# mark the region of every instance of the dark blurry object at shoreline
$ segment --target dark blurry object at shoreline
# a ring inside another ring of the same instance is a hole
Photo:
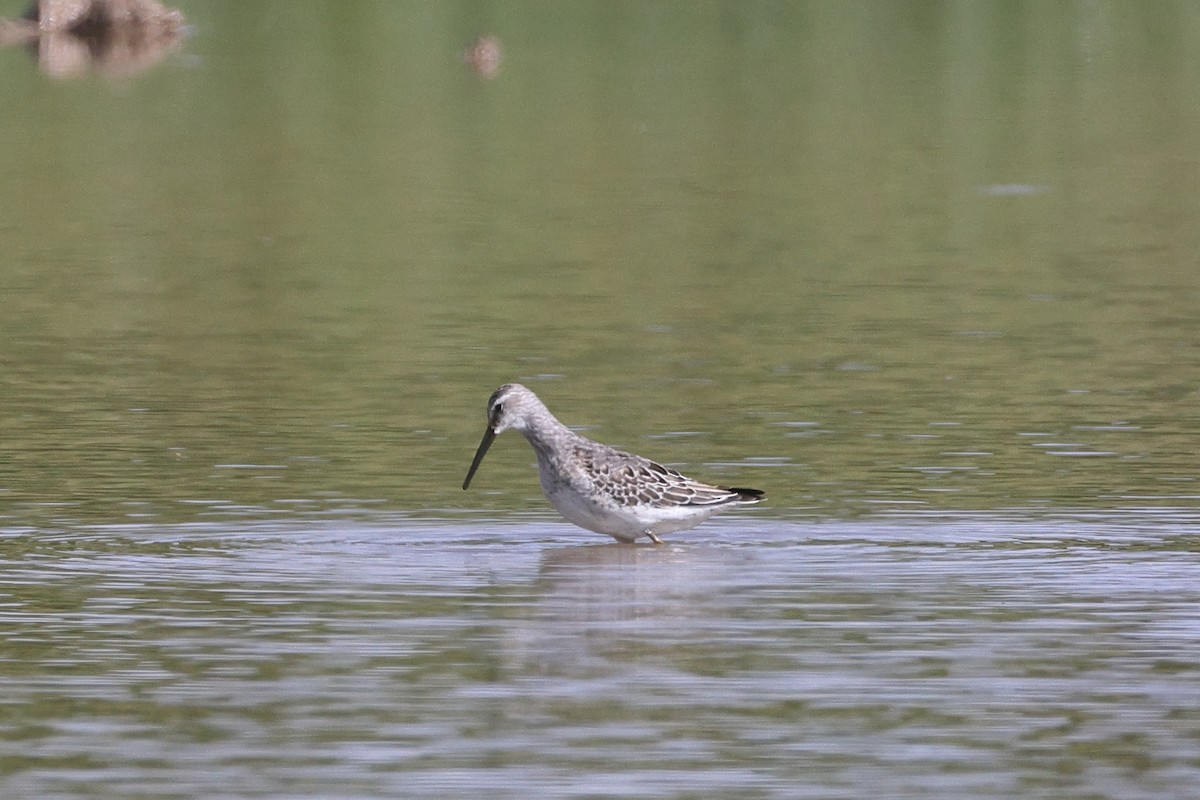
[[[182,39],[184,27],[183,14],[152,0],[41,0],[32,5],[20,20],[0,19],[0,45],[25,44],[36,54],[40,70],[54,78],[67,78],[95,72],[111,76],[130,75],[146,69],[158,62]]]

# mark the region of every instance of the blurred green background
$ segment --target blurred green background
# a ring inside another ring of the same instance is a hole
[[[516,437],[499,442],[469,494],[458,488],[483,425],[485,398],[499,382],[527,382],[568,425],[709,479],[766,488],[774,515],[842,516],[911,505],[940,509],[1194,505],[1199,364],[1200,10],[1193,3],[246,2],[180,2],[190,33],[178,49],[139,75],[51,78],[24,47],[0,51],[0,525],[42,526],[301,514],[503,512],[540,503],[530,450]],[[494,77],[472,71],[461,51],[480,34],[498,38],[503,58]]]

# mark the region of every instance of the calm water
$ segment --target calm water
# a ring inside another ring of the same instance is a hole
[[[21,532],[6,537],[5,758],[7,796],[184,797],[258,796],[859,797],[871,786],[893,797],[1187,797],[1200,766],[1200,687],[1197,550],[1181,545],[1197,520],[1165,517],[1139,523],[1048,516],[1035,524],[996,516],[931,521],[909,516],[859,523],[783,523],[769,518],[697,531],[685,546],[634,547],[593,543],[554,523],[330,523],[88,528],[65,534]]]
[[[53,77],[23,47],[0,48],[0,678],[0,794],[6,797],[908,797],[1185,798],[1200,781],[1200,264],[1200,13],[1190,4],[762,3],[244,3],[178,2],[192,27],[184,45],[134,76]],[[510,379],[530,384],[568,424],[701,477],[767,489],[770,503],[649,547],[621,547],[557,521],[540,496],[527,444],[504,436],[467,493],[458,488],[482,429],[488,392]],[[502,43],[499,71],[479,75],[459,55],[481,33]]]

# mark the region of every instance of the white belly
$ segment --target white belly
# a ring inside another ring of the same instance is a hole
[[[625,542],[632,542],[645,534],[646,527],[639,518],[624,509],[602,505],[594,500],[583,496],[565,485],[559,484],[552,490],[545,490],[546,496],[562,516],[568,521],[585,529],[608,535]]]
[[[585,529],[608,535],[624,542],[632,542],[648,533],[656,535],[691,528],[718,511],[719,507],[673,506],[620,506],[605,497],[593,497],[564,482],[557,480],[555,475],[541,471],[543,493],[566,520]]]

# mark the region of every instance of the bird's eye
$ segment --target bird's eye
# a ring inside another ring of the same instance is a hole
[[[503,410],[503,403],[496,403],[493,407],[493,414],[496,415],[500,414]]]

